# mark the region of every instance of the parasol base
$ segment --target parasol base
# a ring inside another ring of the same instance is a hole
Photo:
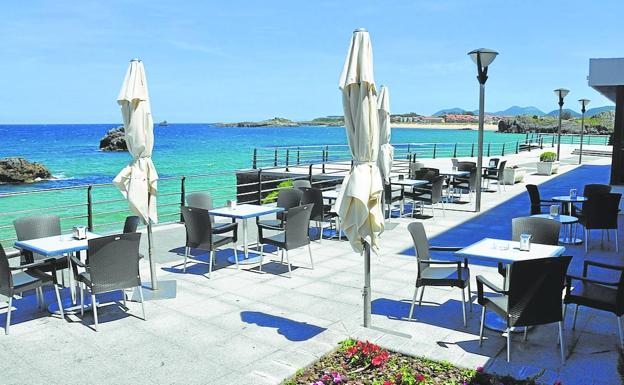
[[[142,285],[144,300],[147,301],[176,298],[177,294],[177,281],[173,280],[166,281],[158,281],[158,289],[153,291],[150,284],[146,284]],[[133,291],[131,299],[133,301],[140,301],[141,299],[139,291],[137,287]]]

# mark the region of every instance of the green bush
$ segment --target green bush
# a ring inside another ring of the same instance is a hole
[[[554,162],[556,159],[556,153],[554,152],[549,151],[542,153],[540,156],[540,161],[543,162]]]
[[[261,204],[267,204],[272,203],[276,201],[280,190],[286,188],[292,188],[293,186],[293,181],[291,180],[287,180],[282,182],[277,185],[276,190],[272,191],[266,196],[262,199]]]

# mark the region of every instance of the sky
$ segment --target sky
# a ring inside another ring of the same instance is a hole
[[[571,0],[525,1],[505,0],[317,1],[85,0],[5,0],[0,3],[0,124],[37,123],[116,123],[122,121],[116,98],[131,58],[141,58],[145,64],[154,119],[175,122],[226,122],[267,119],[276,116],[299,120],[343,113],[338,81],[354,28],[364,27],[370,32],[373,46],[376,84],[389,87],[392,113],[431,114],[443,108],[459,107],[471,110],[478,107],[478,86],[475,66],[466,54],[479,46],[494,49],[501,53],[490,67],[486,91],[486,111],[498,111],[513,105],[535,106],[547,112],[558,108],[553,90],[560,87],[571,89],[565,105],[578,111],[578,98],[591,98],[590,108],[612,104],[605,98],[587,86],[588,58],[624,56],[624,29],[620,28],[624,5],[623,0],[583,1]]]

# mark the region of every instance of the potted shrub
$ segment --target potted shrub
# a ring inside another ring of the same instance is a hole
[[[540,160],[537,164],[537,175],[549,175],[557,173],[559,165],[559,161],[556,161],[556,153],[549,151],[540,154]]]
[[[512,185],[519,182],[523,182],[526,173],[526,169],[516,166],[511,167],[506,167],[503,171],[503,184],[508,185]]]

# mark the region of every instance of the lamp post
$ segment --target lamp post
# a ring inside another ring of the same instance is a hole
[[[578,99],[579,103],[581,104],[582,120],[581,126],[580,141],[579,163],[580,165],[582,162],[583,140],[584,134],[584,119],[587,105],[590,103],[590,99]]]
[[[498,52],[490,49],[480,48],[469,52],[468,54],[477,66],[478,74],[477,78],[480,85],[479,110],[478,150],[476,188],[475,212],[480,212],[481,200],[482,173],[483,157],[484,118],[484,108],[485,84],[488,78],[487,74],[489,65],[492,63],[498,54]]]
[[[553,91],[558,96],[559,102],[558,100],[559,110],[558,124],[557,143],[557,162],[560,158],[560,142],[561,138],[562,120],[562,111],[564,103],[564,97],[570,92],[566,89],[560,88]]]

